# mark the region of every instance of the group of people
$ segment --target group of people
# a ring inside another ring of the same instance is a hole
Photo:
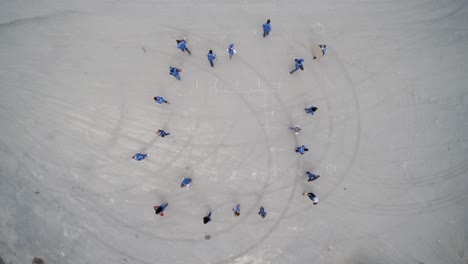
[[[176,40],[177,46],[177,48],[184,52],[186,52],[190,55],[192,54],[191,53],[187,46],[187,42],[185,38],[180,40]],[[169,67],[169,74],[171,75],[178,80],[182,79],[181,78],[179,73],[182,72],[182,69],[176,67],[170,66]],[[211,67],[214,67],[214,60],[216,59],[216,55],[217,54],[213,53],[213,50],[209,50],[207,56],[207,58]],[[232,56],[236,53],[237,53],[234,47],[234,44],[230,44],[227,48],[227,51],[229,55],[230,59],[232,59]]]
[[[177,46],[182,52],[187,52],[190,56],[191,53],[187,46],[187,42],[185,38],[180,40],[176,40]],[[169,66],[169,74],[178,80],[182,79],[181,78],[179,73],[182,72],[182,69],[173,66]],[[300,69],[303,71],[304,69],[303,63],[305,59],[301,58],[294,60],[295,64],[295,68],[289,73],[291,74]],[[263,37],[268,36],[271,31],[271,20],[269,19],[262,25],[263,31]],[[207,58],[211,67],[214,67],[214,61],[216,58],[216,54],[210,49],[207,54]],[[237,53],[234,47],[234,44],[230,44],[227,48],[227,51],[229,55],[230,59],[232,59],[232,56]],[[326,50],[326,45],[320,44],[319,46],[324,57]],[[313,58],[314,59],[318,58],[315,55]]]
[[[180,40],[176,40],[177,46],[182,52],[186,52],[191,56],[191,52],[188,48],[186,38]],[[155,214],[162,216],[164,216],[164,212],[168,205],[168,201],[159,205],[154,205]],[[269,19],[262,25],[263,31],[263,38],[267,37],[271,31],[271,20]],[[176,67],[170,66],[169,68],[170,72],[168,73],[178,80],[182,79],[181,78],[179,73],[183,70]],[[292,74],[299,69],[304,70],[303,64],[304,58],[295,59],[295,68],[289,73]],[[188,188],[192,182],[192,178],[184,177],[180,183],[180,188]],[[318,205],[318,198],[313,192],[306,192],[302,195],[307,195],[314,205]],[[212,50],[208,51],[207,58],[211,67],[214,67],[214,61],[216,57]],[[157,96],[153,98],[156,104],[171,104],[162,96]],[[138,161],[144,160],[146,158],[150,155],[143,153],[136,153],[132,158]],[[320,176],[307,171],[306,173],[308,182],[317,180]],[[230,59],[236,52],[234,44],[230,44],[227,49]],[[305,145],[303,145],[296,148],[296,152],[302,155],[309,150]],[[171,134],[162,129],[157,129],[156,134],[163,138]],[[313,106],[304,109],[306,113],[313,115],[319,108]],[[212,213],[210,210],[203,218],[203,223],[206,224],[210,222]],[[240,216],[240,204],[237,204],[232,210],[235,217]],[[293,127],[289,127],[293,132],[294,134],[298,135],[302,130],[300,126],[297,125]],[[268,215],[265,209],[262,205],[258,212],[261,218],[264,218]],[[325,55],[326,49],[326,45],[319,45],[323,55]],[[312,59],[316,59],[315,55]]]

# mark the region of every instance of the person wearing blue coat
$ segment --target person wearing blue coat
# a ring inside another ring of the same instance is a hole
[[[319,109],[316,107],[310,106],[312,107],[306,108],[305,107],[305,111],[308,115],[309,114],[313,115],[315,112],[316,111]]]
[[[233,56],[236,52],[234,48],[234,44],[230,44],[227,49],[227,50],[229,54],[231,60],[232,58],[232,54]]]
[[[296,135],[300,134],[301,130],[302,130],[300,126],[296,125],[294,127],[290,127],[288,128],[294,132],[295,135],[296,133]]]
[[[158,215],[158,214],[162,216],[164,216],[164,211],[165,209],[168,205],[167,201],[166,203],[162,204],[158,206],[159,205],[156,205],[153,207],[155,211],[155,214]]]
[[[267,22],[262,25],[263,29],[263,33],[264,31],[263,36],[264,38],[268,35],[271,30],[270,19],[268,19]]]
[[[316,180],[320,177],[320,175],[316,175],[307,171],[306,173],[308,176],[308,182]]]
[[[303,195],[307,195],[309,199],[313,202],[314,205],[317,205],[318,203],[318,199],[316,195],[314,193],[310,192],[311,193],[303,193]]]
[[[154,101],[159,104],[161,104],[165,103],[170,104],[167,100],[163,99],[165,98],[161,96],[156,96],[155,98],[154,96]]]
[[[308,151],[308,147],[307,149],[304,145],[301,146],[296,148],[296,152],[301,154],[301,155],[305,154],[303,153]]]
[[[304,60],[305,59],[300,58],[302,59],[295,59],[295,69],[290,72],[290,74],[291,74],[298,70],[299,69],[304,70],[303,64]]]
[[[188,188],[189,187],[192,180],[191,178],[183,178],[181,182],[180,188],[181,186],[181,188],[186,187]]]
[[[321,48],[323,55],[324,56],[326,52],[326,45],[319,45],[320,49]]]
[[[167,136],[171,134],[166,132],[166,131],[159,129],[156,131],[156,134],[160,135],[158,136],[165,138],[163,137]]]
[[[146,154],[139,153],[135,154],[132,158],[138,161],[144,160],[144,159],[150,155],[147,154]]]
[[[170,66],[169,68],[170,70],[170,75],[174,76],[177,80],[180,80],[181,79],[179,73],[180,72],[183,70]]]
[[[325,55],[326,51],[327,50],[326,45],[321,45],[323,44],[319,45],[319,46],[321,49],[323,56]],[[316,59],[316,56],[314,56],[313,59]]]
[[[235,208],[231,209],[234,211],[234,214],[236,217],[240,215],[240,204],[237,204]]]
[[[190,50],[186,47],[186,40],[184,39],[181,40],[176,40],[177,44],[177,48],[178,48],[183,51],[187,51],[189,54],[190,56],[191,54]]]
[[[211,49],[210,51],[209,49],[209,54],[208,52],[207,57],[210,63],[211,67],[214,67],[214,63],[213,62],[216,57],[216,56]]]
[[[267,215],[266,210],[265,212],[264,207],[260,207],[260,209],[258,213],[262,218],[265,218]]]

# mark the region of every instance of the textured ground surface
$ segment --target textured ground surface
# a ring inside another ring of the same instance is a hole
[[[468,1],[313,1],[309,0],[209,1],[5,1],[0,1],[0,259],[6,263],[31,263],[35,256],[47,263],[233,263],[468,263],[468,64]],[[313,44],[326,43],[329,51],[321,61],[312,60]],[[175,38],[187,37],[192,56],[175,49]],[[164,219],[154,214],[153,204],[169,201]],[[296,57],[304,57],[305,70],[289,75]],[[270,17],[273,30],[268,38],[262,39],[261,24]],[[168,74],[168,65],[184,68],[180,82]],[[321,200],[317,207],[300,194],[312,190]],[[178,188],[181,177],[190,176],[195,180],[189,190]],[[323,175],[314,183],[306,183],[306,169]],[[205,54],[212,48],[219,57],[211,69]],[[167,97],[171,105],[156,105],[151,99],[158,94]],[[150,153],[150,158],[140,162],[129,159],[136,152]],[[311,150],[302,157],[294,153],[294,148],[304,143]],[[168,138],[157,138],[153,132],[161,127],[172,133]],[[225,48],[234,42],[238,52],[230,61]],[[313,104],[320,109],[314,116],[306,115],[302,109]],[[296,137],[286,127],[300,124],[304,131]],[[241,216],[235,219],[230,208],[241,202]],[[202,216],[212,209],[213,221],[204,226]],[[269,215],[263,220],[257,214],[259,206],[264,206]]]

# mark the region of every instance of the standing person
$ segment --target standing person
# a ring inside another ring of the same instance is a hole
[[[270,19],[268,19],[267,22],[262,25],[263,29],[263,33],[264,31],[263,35],[264,39],[268,34],[269,36],[269,34],[271,30]]]
[[[211,221],[211,211],[204,217],[203,218],[203,223],[206,224]]]
[[[298,70],[299,69],[301,69],[303,72],[304,68],[303,65],[304,59],[302,58],[300,59],[295,59],[295,69],[290,72],[290,74],[291,74]]]
[[[301,154],[301,155],[305,154],[303,153],[308,151],[308,147],[307,149],[304,145],[301,146],[296,148],[296,152]]]
[[[314,115],[313,114],[319,109],[316,107],[312,106],[308,108],[305,108],[305,112],[308,114]]]
[[[296,125],[297,126],[291,127],[288,128],[294,132],[294,134],[298,135],[301,131],[302,130],[300,126]]]
[[[170,66],[169,68],[170,70],[170,75],[174,76],[177,80],[180,80],[181,79],[179,73],[180,72],[183,70],[175,67]]]
[[[230,44],[227,49],[227,50],[229,54],[231,60],[232,58],[232,54],[233,56],[236,52],[236,50],[234,48],[234,44]]]
[[[155,211],[156,216],[157,215],[159,214],[160,216],[164,216],[164,211],[165,209],[168,205],[167,201],[166,203],[162,204],[158,206],[159,205],[156,205],[153,207]]]
[[[180,187],[182,188],[184,187],[189,188],[190,184],[192,180],[191,178],[183,178],[181,182],[181,183]]]
[[[322,45],[319,45],[320,48],[324,57],[325,54],[326,52],[326,45],[320,44]],[[316,56],[314,56],[313,59],[316,59]]]
[[[214,67],[214,63],[213,62],[216,57],[216,56],[211,49],[210,51],[209,49],[209,54],[208,52],[207,57],[210,63],[211,67]]]
[[[167,136],[171,134],[166,132],[166,131],[159,129],[156,131],[156,134],[160,135],[158,136],[165,138],[163,137]]]
[[[148,157],[150,156],[147,154],[137,153],[133,156],[132,157],[132,158],[138,161],[144,160],[147,156]]]
[[[185,51],[186,51],[190,54],[188,55],[191,55],[191,53],[189,49],[188,48],[187,46],[186,48],[186,40],[184,39],[180,40],[176,40],[177,44],[177,48],[178,48],[184,52]]]
[[[234,213],[234,217],[235,215],[236,217],[240,215],[240,204],[237,204],[235,208],[232,209]]]
[[[316,180],[320,177],[320,175],[316,175],[307,171],[306,173],[308,177],[308,182]]]
[[[307,195],[308,196],[311,201],[312,199],[313,204],[316,205],[318,204],[318,199],[316,195],[314,193],[310,192],[311,193],[303,193],[303,195]]]
[[[159,104],[165,103],[170,104],[167,100],[163,99],[165,98],[161,96],[156,96],[155,98],[154,96],[154,101]]]
[[[258,213],[262,218],[265,218],[267,214],[266,211],[265,211],[263,206],[261,207],[260,208],[260,209]]]

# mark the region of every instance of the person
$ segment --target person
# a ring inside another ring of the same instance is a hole
[[[230,59],[232,59],[232,55],[236,53],[236,50],[234,48],[234,44],[230,44],[227,49],[228,53],[229,53]]]
[[[316,180],[320,177],[320,175],[316,175],[307,171],[306,173],[308,176],[308,182]]]
[[[158,206],[159,205],[156,205],[153,207],[155,211],[156,216],[157,215],[159,214],[160,216],[164,216],[164,211],[165,209],[168,205],[167,201],[166,203],[162,204]]]
[[[180,40],[176,40],[177,44],[177,48],[178,48],[184,52],[185,51],[187,51],[189,54],[190,56],[191,54],[190,50],[186,47],[186,40],[184,39]]]
[[[294,133],[294,134],[298,135],[301,131],[301,127],[297,125],[293,127],[289,127],[289,129],[291,129]]]
[[[163,137],[167,136],[171,134],[166,132],[166,131],[159,129],[156,131],[156,134],[160,135],[158,136],[165,138]]]
[[[305,111],[308,115],[309,114],[313,115],[315,112],[316,111],[319,109],[316,107],[310,106],[312,107],[306,108],[305,107]]]
[[[179,72],[183,71],[181,69],[174,67],[170,66],[169,69],[170,67],[170,75],[174,76],[177,80],[180,80],[181,79],[179,73]]]
[[[303,193],[303,195],[307,195],[308,196],[311,201],[312,199],[313,204],[316,205],[318,204],[318,199],[316,195],[314,193],[310,192],[311,193]]]
[[[301,155],[305,154],[303,153],[308,151],[308,147],[307,149],[304,145],[301,146],[296,148],[296,152],[300,153]]]
[[[208,52],[207,57],[210,63],[211,67],[214,67],[214,63],[213,62],[216,57],[216,56],[211,49],[210,51],[209,49],[209,54]]]
[[[323,56],[325,55],[326,51],[326,45],[321,45],[323,44],[319,45],[319,46],[321,49]],[[316,56],[314,56],[313,59],[316,59]]]
[[[267,214],[266,211],[265,211],[263,206],[261,207],[260,208],[260,209],[258,213],[262,218],[265,218]]]
[[[183,178],[181,182],[180,187],[182,188],[184,187],[189,188],[190,184],[192,180],[191,178]]]
[[[148,154],[136,153],[132,158],[138,161],[144,160],[145,158],[149,156]]]
[[[234,217],[235,215],[236,217],[240,215],[240,204],[237,204],[235,208],[232,209],[234,213]]]
[[[156,96],[155,98],[154,96],[154,101],[159,104],[165,103],[170,104],[167,100],[163,99],[165,98],[161,96]]]
[[[302,58],[300,59],[295,59],[295,69],[290,72],[290,74],[292,74],[299,69],[301,69],[303,72],[304,68],[303,65],[304,59]]]
[[[211,211],[204,217],[203,218],[203,223],[206,224],[211,221]]]
[[[268,34],[269,36],[269,34],[271,30],[271,26],[270,24],[271,20],[269,19],[268,18],[267,22],[262,25],[263,29],[263,33],[264,31],[263,35],[264,39]]]

